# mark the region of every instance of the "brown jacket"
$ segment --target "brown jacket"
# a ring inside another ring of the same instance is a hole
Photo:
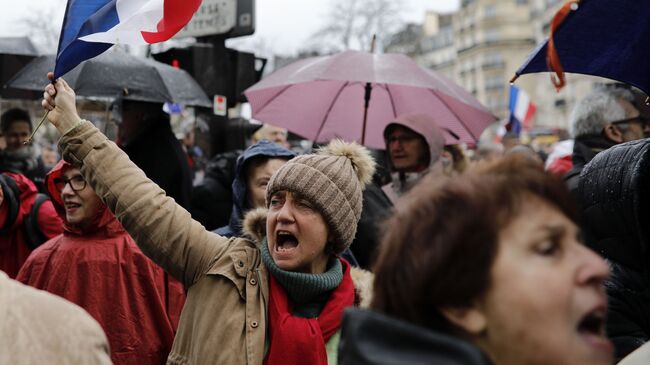
[[[9,278],[4,272],[0,271],[0,364],[47,364],[98,365],[111,364],[108,342],[99,324],[80,307],[52,294],[26,286]]]
[[[183,282],[188,291],[177,334],[167,364],[263,364],[267,326],[268,274],[255,241],[238,238],[228,239],[209,232],[144,175],[115,144],[109,141],[91,123],[85,122],[61,138],[60,146],[67,161],[81,164],[82,174],[135,240],[145,254],[171,274]],[[364,280],[354,280],[363,303],[368,302],[371,274],[356,274],[353,276]]]

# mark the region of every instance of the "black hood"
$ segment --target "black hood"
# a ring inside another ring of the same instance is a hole
[[[339,353],[339,365],[386,365],[390,364],[415,365],[489,365],[490,363],[479,349],[469,343],[452,336],[436,332],[393,318],[372,311],[356,309],[348,309],[344,315]]]
[[[648,264],[648,224],[650,216],[650,139],[643,139],[614,146],[598,154],[586,165],[581,174],[578,192],[582,200],[582,222],[586,243],[606,258],[610,260],[641,272],[645,270]]]

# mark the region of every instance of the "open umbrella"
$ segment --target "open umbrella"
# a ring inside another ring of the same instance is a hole
[[[471,95],[459,86],[443,76],[420,67],[408,57],[398,54],[375,54],[356,51],[346,51],[335,55],[304,59],[278,70],[245,91],[255,119],[286,128],[292,132],[317,142],[325,142],[337,137],[361,142],[367,146],[375,148],[385,148],[382,132],[385,126],[399,115],[410,113],[424,113],[433,116],[441,127],[450,131],[447,141],[451,143],[476,142],[484,129],[496,119]]]
[[[650,48],[647,43],[650,38],[650,8],[647,1],[631,0],[582,0],[570,2],[563,6],[555,17],[551,35],[553,42],[545,41],[536,48],[516,73],[516,77],[523,74],[551,71],[563,71],[603,77],[627,83],[637,87],[647,94],[650,92]],[[551,68],[547,63],[547,56],[551,56]],[[549,55],[549,42],[551,50]]]
[[[4,85],[9,80],[21,69],[32,60],[38,56],[38,52],[32,42],[28,37],[0,37],[0,85]],[[19,92],[8,92],[3,90],[2,97],[26,97],[30,95],[29,93]]]
[[[97,57],[84,62],[65,75],[65,79],[75,90],[76,94],[81,97],[114,99],[121,95],[126,99],[150,102],[169,102],[192,106],[210,107],[212,103],[198,84],[186,71],[149,59],[135,57],[119,49],[103,53]],[[55,55],[40,56],[31,62],[12,79],[8,82],[7,87],[17,89],[42,91],[46,81],[45,77],[47,72],[53,69],[55,62]]]

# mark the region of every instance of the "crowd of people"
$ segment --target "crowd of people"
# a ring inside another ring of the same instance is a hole
[[[3,112],[1,128],[5,143],[0,159],[0,363],[139,364],[611,364],[635,365],[650,362],[650,326],[646,309],[650,309],[649,234],[644,224],[649,214],[650,129],[648,108],[634,89],[618,85],[598,87],[578,103],[569,121],[573,138],[571,158],[547,161],[530,147],[515,144],[499,150],[478,148],[470,159],[431,115],[407,114],[395,118],[384,129],[385,155],[351,142],[333,140],[306,154],[291,149],[285,130],[267,125],[257,131],[249,148],[218,155],[208,162],[202,184],[193,187],[187,156],[160,105],[121,99],[118,138],[114,143],[77,112],[74,90],[61,78],[45,88],[43,103],[50,123],[60,132],[59,160],[22,143],[33,130],[29,114],[17,108]]]

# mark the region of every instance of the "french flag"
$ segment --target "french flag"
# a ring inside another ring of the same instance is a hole
[[[510,98],[509,103],[510,119],[506,129],[509,131],[519,135],[523,127],[530,130],[532,118],[534,117],[536,110],[536,106],[531,102],[528,94],[523,90],[514,85],[510,85]]]
[[[168,40],[184,27],[190,20],[201,4],[201,0],[68,0],[63,24],[60,37],[54,74],[55,79],[62,76],[83,61],[94,57],[104,52],[114,44],[146,45]]]

